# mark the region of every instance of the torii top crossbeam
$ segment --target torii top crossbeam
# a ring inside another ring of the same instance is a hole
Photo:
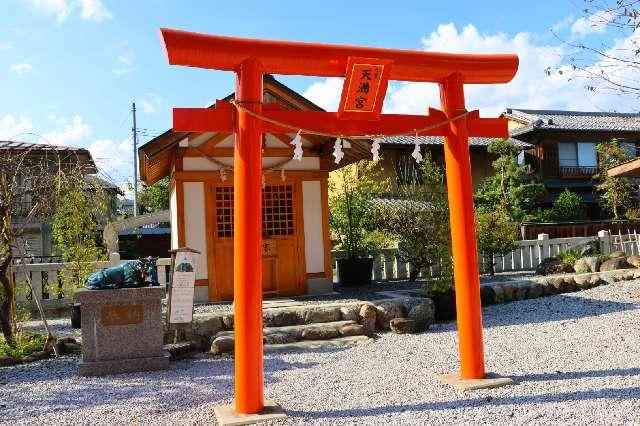
[[[174,109],[174,131],[235,131],[234,166],[234,281],[236,412],[246,414],[259,412],[264,407],[262,383],[261,236],[262,136],[264,132],[295,132],[296,127],[343,137],[388,135],[414,130],[416,134],[445,135],[444,146],[456,299],[461,375],[465,379],[480,379],[485,377],[479,279],[468,136],[507,137],[507,119],[487,119],[466,111],[463,84],[507,83],[515,76],[519,59],[514,55],[481,55],[440,53],[293,42],[257,40],[202,34],[163,28],[161,34],[170,64],[231,71],[237,74],[236,100],[232,103],[218,102],[213,109]],[[346,77],[338,112],[299,111],[282,110],[274,105],[263,105],[263,73],[335,77]],[[440,90],[442,111],[430,109],[428,115],[381,114],[382,104],[389,79],[406,81],[438,83]]]
[[[161,31],[170,64],[229,71],[234,71],[247,58],[254,57],[259,59],[265,73],[314,76],[344,77],[348,58],[355,57],[386,59],[393,60],[393,66],[389,78],[393,80],[440,83],[453,72],[459,73],[464,84],[486,83],[507,83],[514,77],[518,67],[518,57],[512,54],[490,55],[441,53],[311,43],[250,39],[203,34],[164,28]]]

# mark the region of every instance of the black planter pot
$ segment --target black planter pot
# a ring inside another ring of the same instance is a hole
[[[71,305],[71,324],[72,328],[76,329],[80,329],[81,327],[81,315],[80,304],[76,303]]]
[[[357,258],[351,259],[337,259],[337,274],[339,283],[343,286],[359,286],[370,285],[372,281],[373,258]]]
[[[429,297],[433,300],[435,307],[435,320],[439,322],[444,322],[451,321],[456,319],[456,308],[455,291],[449,291],[444,293],[432,293]]]

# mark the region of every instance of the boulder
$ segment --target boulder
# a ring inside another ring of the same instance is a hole
[[[529,286],[525,284],[519,284],[521,285],[514,286],[514,299],[517,300],[522,300],[527,299],[529,291]]]
[[[390,330],[390,320],[397,318],[405,318],[405,309],[403,305],[401,300],[394,299],[392,300],[385,301],[376,306],[376,324],[378,329],[385,330]]]
[[[583,275],[578,275],[574,277],[574,282],[575,282],[578,289],[586,289],[590,287],[590,283],[591,275],[585,275],[587,274]]]
[[[210,313],[194,313],[190,329],[185,337],[189,340],[192,341],[197,349],[205,351],[212,339],[223,327],[222,318],[218,314]]]
[[[311,324],[309,323],[314,323],[333,322],[341,320],[341,312],[339,307],[324,307],[321,306],[313,308],[304,310],[303,317],[304,323]]]
[[[480,288],[481,303],[483,306],[495,304],[496,302],[496,294],[494,290],[491,286],[487,285],[482,285]]]
[[[376,322],[377,312],[376,308],[372,305],[368,304],[363,304],[360,309],[359,314],[359,322],[363,327],[366,335],[372,335],[376,330]]]
[[[297,310],[289,309],[267,309],[263,311],[263,322],[264,326],[269,327],[275,327],[295,325],[302,323],[302,318]],[[310,322],[316,322],[315,320]]]
[[[555,289],[552,284],[552,280],[545,280],[540,282],[543,292],[543,296],[548,296],[554,294],[555,294]]]
[[[235,340],[233,336],[221,336],[215,338],[211,344],[210,352],[215,355],[225,353],[230,353],[234,351]]]
[[[225,315],[222,317],[222,321],[225,329],[233,329],[234,327],[234,315],[232,314],[228,314],[230,315]]]
[[[596,274],[595,274],[591,276],[589,280],[589,287],[595,287],[606,284],[606,282],[600,275]]]
[[[504,291],[503,287],[500,285],[494,285],[496,284],[492,285],[492,286],[495,296],[495,303],[501,304],[500,303],[505,303],[505,298]]]
[[[622,251],[615,251],[610,254],[610,258],[626,258],[626,253]]]
[[[51,352],[45,351],[38,351],[32,353],[26,357],[22,358],[22,362],[27,363],[41,360],[49,358],[51,356]]]
[[[56,352],[60,355],[64,355],[75,352],[77,347],[81,348],[73,337],[67,336],[56,339],[55,345],[54,343]]]
[[[543,294],[543,286],[536,282],[534,282],[530,284],[530,285],[528,293],[528,298],[532,299],[541,297]]]
[[[515,288],[513,284],[507,283],[502,284],[502,285],[504,297],[504,301],[507,302],[514,300],[514,296]]]
[[[634,271],[626,271],[621,274],[623,280],[633,280],[634,278]]]
[[[346,321],[358,321],[358,306],[356,305],[352,305],[350,306],[341,307],[340,309],[341,317],[341,320]]]
[[[574,263],[574,268],[577,273],[598,272],[601,263],[598,257],[592,256],[587,257],[583,257],[577,260],[575,264]]]
[[[572,277],[559,277],[552,280],[551,284],[554,290],[554,293],[562,293],[574,291],[576,290],[576,283]]]
[[[625,257],[617,257],[606,260],[602,263],[600,267],[600,271],[604,272],[613,270],[630,268],[632,267],[627,261]]]
[[[19,364],[21,360],[12,357],[10,356],[0,356],[0,368],[3,367],[7,367]]]
[[[433,301],[429,298],[425,298],[420,304],[416,304],[408,311],[407,318],[415,321],[417,329],[420,331],[427,329],[435,320],[435,309]]]
[[[307,329],[302,332],[302,338],[305,340],[327,340],[335,338],[340,336],[339,331],[334,327],[316,327]]]
[[[293,335],[286,333],[280,333],[277,332],[273,333],[265,334],[263,338],[263,344],[283,344],[292,343],[298,340]]]
[[[574,271],[572,266],[566,263],[561,260],[554,257],[550,257],[545,259],[537,266],[535,271],[537,275],[549,275],[563,273],[570,273]]]
[[[394,318],[390,320],[390,329],[394,332],[398,334],[411,334],[420,331],[416,321],[408,318]]]
[[[636,255],[631,255],[633,256],[628,256],[626,259],[628,264],[629,264],[636,268],[640,268],[640,256]]]
[[[365,334],[365,330],[363,326],[359,324],[354,324],[350,325],[346,325],[340,328],[339,331],[340,335],[344,337],[352,336],[363,335]]]

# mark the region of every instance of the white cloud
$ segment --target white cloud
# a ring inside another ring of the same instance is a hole
[[[4,42],[0,43],[0,51],[8,51],[12,49],[13,47],[13,43],[11,42]]]
[[[117,57],[117,61],[125,65],[130,65],[133,63],[134,59],[134,52],[132,51],[127,51],[127,52]]]
[[[585,89],[585,80],[578,78],[580,74],[562,61],[566,53],[564,44],[543,44],[536,34],[521,32],[512,36],[504,33],[481,34],[474,25],[468,25],[459,30],[452,23],[439,25],[436,30],[422,39],[424,49],[430,51],[465,53],[516,53],[519,57],[519,69],[514,79],[507,84],[485,85],[465,85],[467,109],[480,109],[482,117],[497,116],[508,107],[537,109],[600,110],[632,111],[639,109],[632,100],[601,92],[590,92]],[[439,90],[436,84],[407,82],[391,82],[383,109],[387,113],[401,113],[424,114],[428,107],[440,108]],[[335,110],[340,98],[341,88],[341,79],[328,78],[309,87],[305,93],[311,100],[330,110]],[[544,70],[549,67],[562,70],[562,75],[555,73],[547,77]],[[589,69],[595,72],[603,67],[603,63],[594,63]],[[613,49],[619,49],[625,45],[622,39]]]
[[[106,9],[101,0],[25,0],[31,7],[46,15],[55,15],[57,22],[61,23],[69,17],[72,11],[79,11],[80,17],[84,20],[97,22],[101,22],[112,18],[112,14]]]
[[[146,100],[142,100],[141,102],[140,100],[140,109],[145,113],[154,113],[155,111],[155,106],[150,102]]]
[[[79,0],[79,3],[81,11],[81,15],[82,19],[87,20],[91,20],[96,22],[100,22],[111,19],[112,15],[106,8],[103,4],[101,0]]]
[[[123,75],[128,74],[136,70],[135,69],[130,67],[128,68],[121,68],[112,70],[112,73],[116,75]]]
[[[599,11],[587,17],[582,17],[576,20],[571,27],[571,33],[578,36],[583,37],[595,33],[601,34],[605,32],[607,24],[613,19],[612,13],[607,11]]]
[[[319,106],[329,111],[334,111],[337,109],[341,94],[344,78],[331,77],[319,82],[314,83],[302,94],[307,98]]]
[[[22,63],[20,63],[14,64],[10,66],[10,70],[14,72],[19,76],[21,77],[30,72],[35,68],[31,64],[24,62]]]
[[[557,33],[569,27],[574,21],[574,16],[570,15],[565,18],[559,21],[552,25],[550,29],[555,33]]]
[[[26,0],[30,5],[42,13],[49,15],[55,15],[56,19],[59,23],[63,22],[69,15],[70,11],[70,8],[67,0]]]
[[[77,115],[73,117],[70,123],[64,124],[62,129],[52,131],[44,134],[44,138],[50,143],[58,145],[68,145],[77,142],[84,142],[91,133],[91,129],[89,125],[83,122],[82,118]]]
[[[122,186],[126,180],[133,181],[133,143],[131,137],[128,138],[119,143],[109,139],[96,140],[88,147],[99,171]]]
[[[18,117],[11,115],[6,115],[0,118],[0,140],[24,140],[24,133],[29,133],[33,131],[33,123],[29,117],[22,115]]]
[[[144,113],[149,114],[155,113],[158,107],[160,107],[164,103],[164,99],[160,96],[156,94],[151,93],[147,93],[142,100],[138,102],[139,109]]]

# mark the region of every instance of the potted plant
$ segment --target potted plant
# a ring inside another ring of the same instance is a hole
[[[451,263],[443,261],[438,276],[431,277],[426,280],[423,289],[426,295],[433,300],[435,311],[435,320],[441,322],[450,321],[456,319],[456,308],[455,289],[453,283],[453,273]]]
[[[375,251],[380,239],[380,233],[372,229],[368,218],[372,199],[384,186],[384,179],[379,179],[371,162],[363,161],[346,166],[332,173],[329,182],[329,222],[335,244],[334,249],[344,251],[344,257],[337,259],[338,282],[345,286],[370,285],[372,280],[373,260],[371,256]]]

